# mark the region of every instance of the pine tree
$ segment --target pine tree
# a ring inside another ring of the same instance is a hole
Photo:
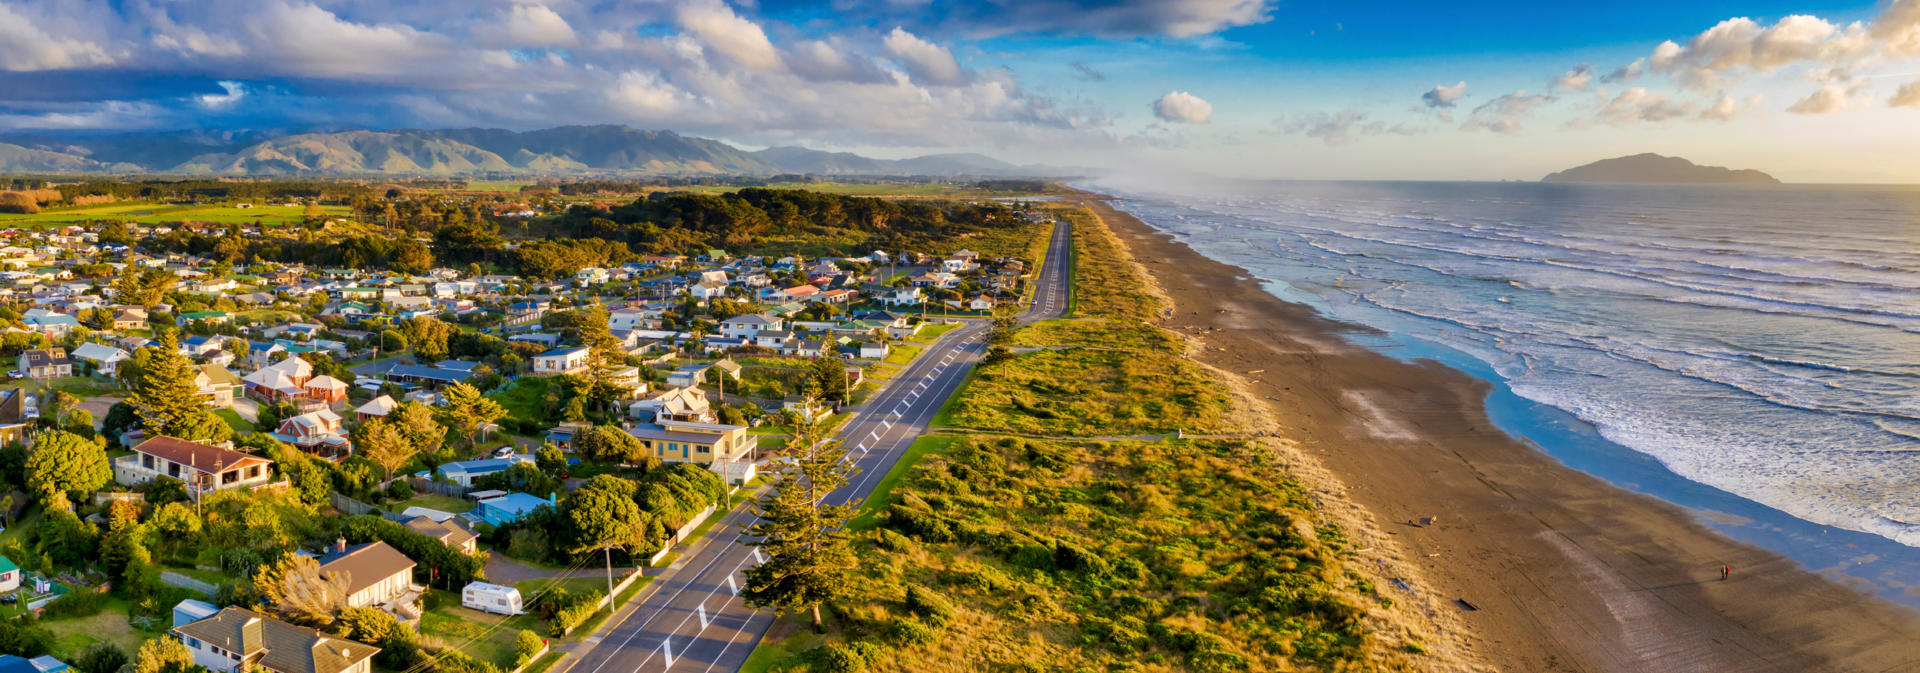
[[[755,504],[760,520],[749,528],[749,535],[758,539],[752,544],[765,552],[766,562],[746,571],[747,587],[741,592],[748,605],[781,614],[809,609],[815,630],[823,628],[819,606],[841,599],[850,589],[851,573],[856,564],[845,525],[861,504],[857,500],[835,505],[824,502],[827,496],[845,485],[859,471],[843,460],[847,452],[834,440],[830,440],[820,422],[805,419],[795,425],[795,434],[776,458],[771,491]]]
[[[576,319],[580,342],[589,349],[589,370],[588,377],[592,384],[589,395],[596,411],[603,410],[626,391],[613,382],[613,373],[623,365],[624,356],[619,339],[612,335],[609,325],[609,315],[605,309],[595,306],[579,311]]]
[[[443,396],[445,403],[443,413],[452,426],[467,435],[469,446],[476,445],[478,429],[506,416],[506,410],[493,400],[483,396],[477,388],[468,383],[457,383],[445,389]]]
[[[204,407],[206,398],[200,395],[194,380],[198,373],[179,350],[177,330],[162,330],[154,344],[146,347],[147,357],[141,375],[128,399],[141,419],[143,427],[152,435],[163,435],[192,440],[225,439],[217,436],[219,430],[207,424],[203,416],[212,416]],[[222,428],[225,423],[215,423]]]

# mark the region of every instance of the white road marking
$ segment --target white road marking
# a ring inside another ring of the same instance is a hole
[[[764,564],[765,562],[765,558],[759,547],[754,547],[752,555],[757,563]]]
[[[709,625],[711,623],[707,614],[704,601],[695,607],[701,623],[701,630],[704,631]]]
[[[738,589],[733,575],[729,574],[726,578],[726,582],[730,592],[733,595],[738,595]]]
[[[663,639],[661,645],[661,650],[665,658],[665,668],[670,669],[673,665],[675,660],[671,650],[670,639]]]

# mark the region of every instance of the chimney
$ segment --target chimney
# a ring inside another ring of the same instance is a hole
[[[347,550],[347,540],[342,536],[337,539],[336,544],[336,553],[345,553]]]

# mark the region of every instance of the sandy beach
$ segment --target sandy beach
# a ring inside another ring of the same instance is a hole
[[[1920,671],[1920,614],[1812,573],[1779,554],[1728,539],[1704,526],[1687,510],[1621,489],[1571,469],[1506,434],[1488,420],[1483,404],[1488,384],[1435,363],[1407,363],[1347,344],[1341,336],[1362,329],[1321,318],[1308,307],[1280,301],[1239,269],[1212,261],[1096,199],[1087,202],[1112,227],[1177,308],[1162,324],[1198,340],[1200,361],[1244,379],[1254,395],[1267,400],[1284,435],[1342,484],[1342,495],[1370,513],[1402,558],[1419,567],[1410,587],[1455,613],[1449,620],[1464,626],[1473,653],[1498,671],[1698,672]],[[1735,569],[1730,580],[1720,580],[1722,565]],[[1433,525],[1410,524],[1430,516]]]

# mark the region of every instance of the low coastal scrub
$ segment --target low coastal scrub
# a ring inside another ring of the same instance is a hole
[[[1261,465],[1245,441],[1095,442],[968,436],[918,463],[879,516],[879,527],[861,533],[855,543],[861,561],[851,602],[834,606],[833,630],[823,636],[796,630],[780,644],[787,655],[770,670],[867,671],[1323,671],[1410,670],[1403,653],[1369,635],[1364,605],[1379,599],[1342,567],[1343,539],[1335,529],[1316,527],[1311,501],[1276,468]]]
[[[1058,211],[1074,225],[1073,312],[1069,317],[1041,322],[1016,330],[1008,340],[1013,347],[1038,349],[981,366],[951,408],[951,425],[976,429],[1030,434],[1096,436],[1219,430],[1228,405],[1227,396],[1205,370],[1182,356],[1185,344],[1175,335],[1148,323],[1164,306],[1114,235],[1086,210],[1075,208]]]

